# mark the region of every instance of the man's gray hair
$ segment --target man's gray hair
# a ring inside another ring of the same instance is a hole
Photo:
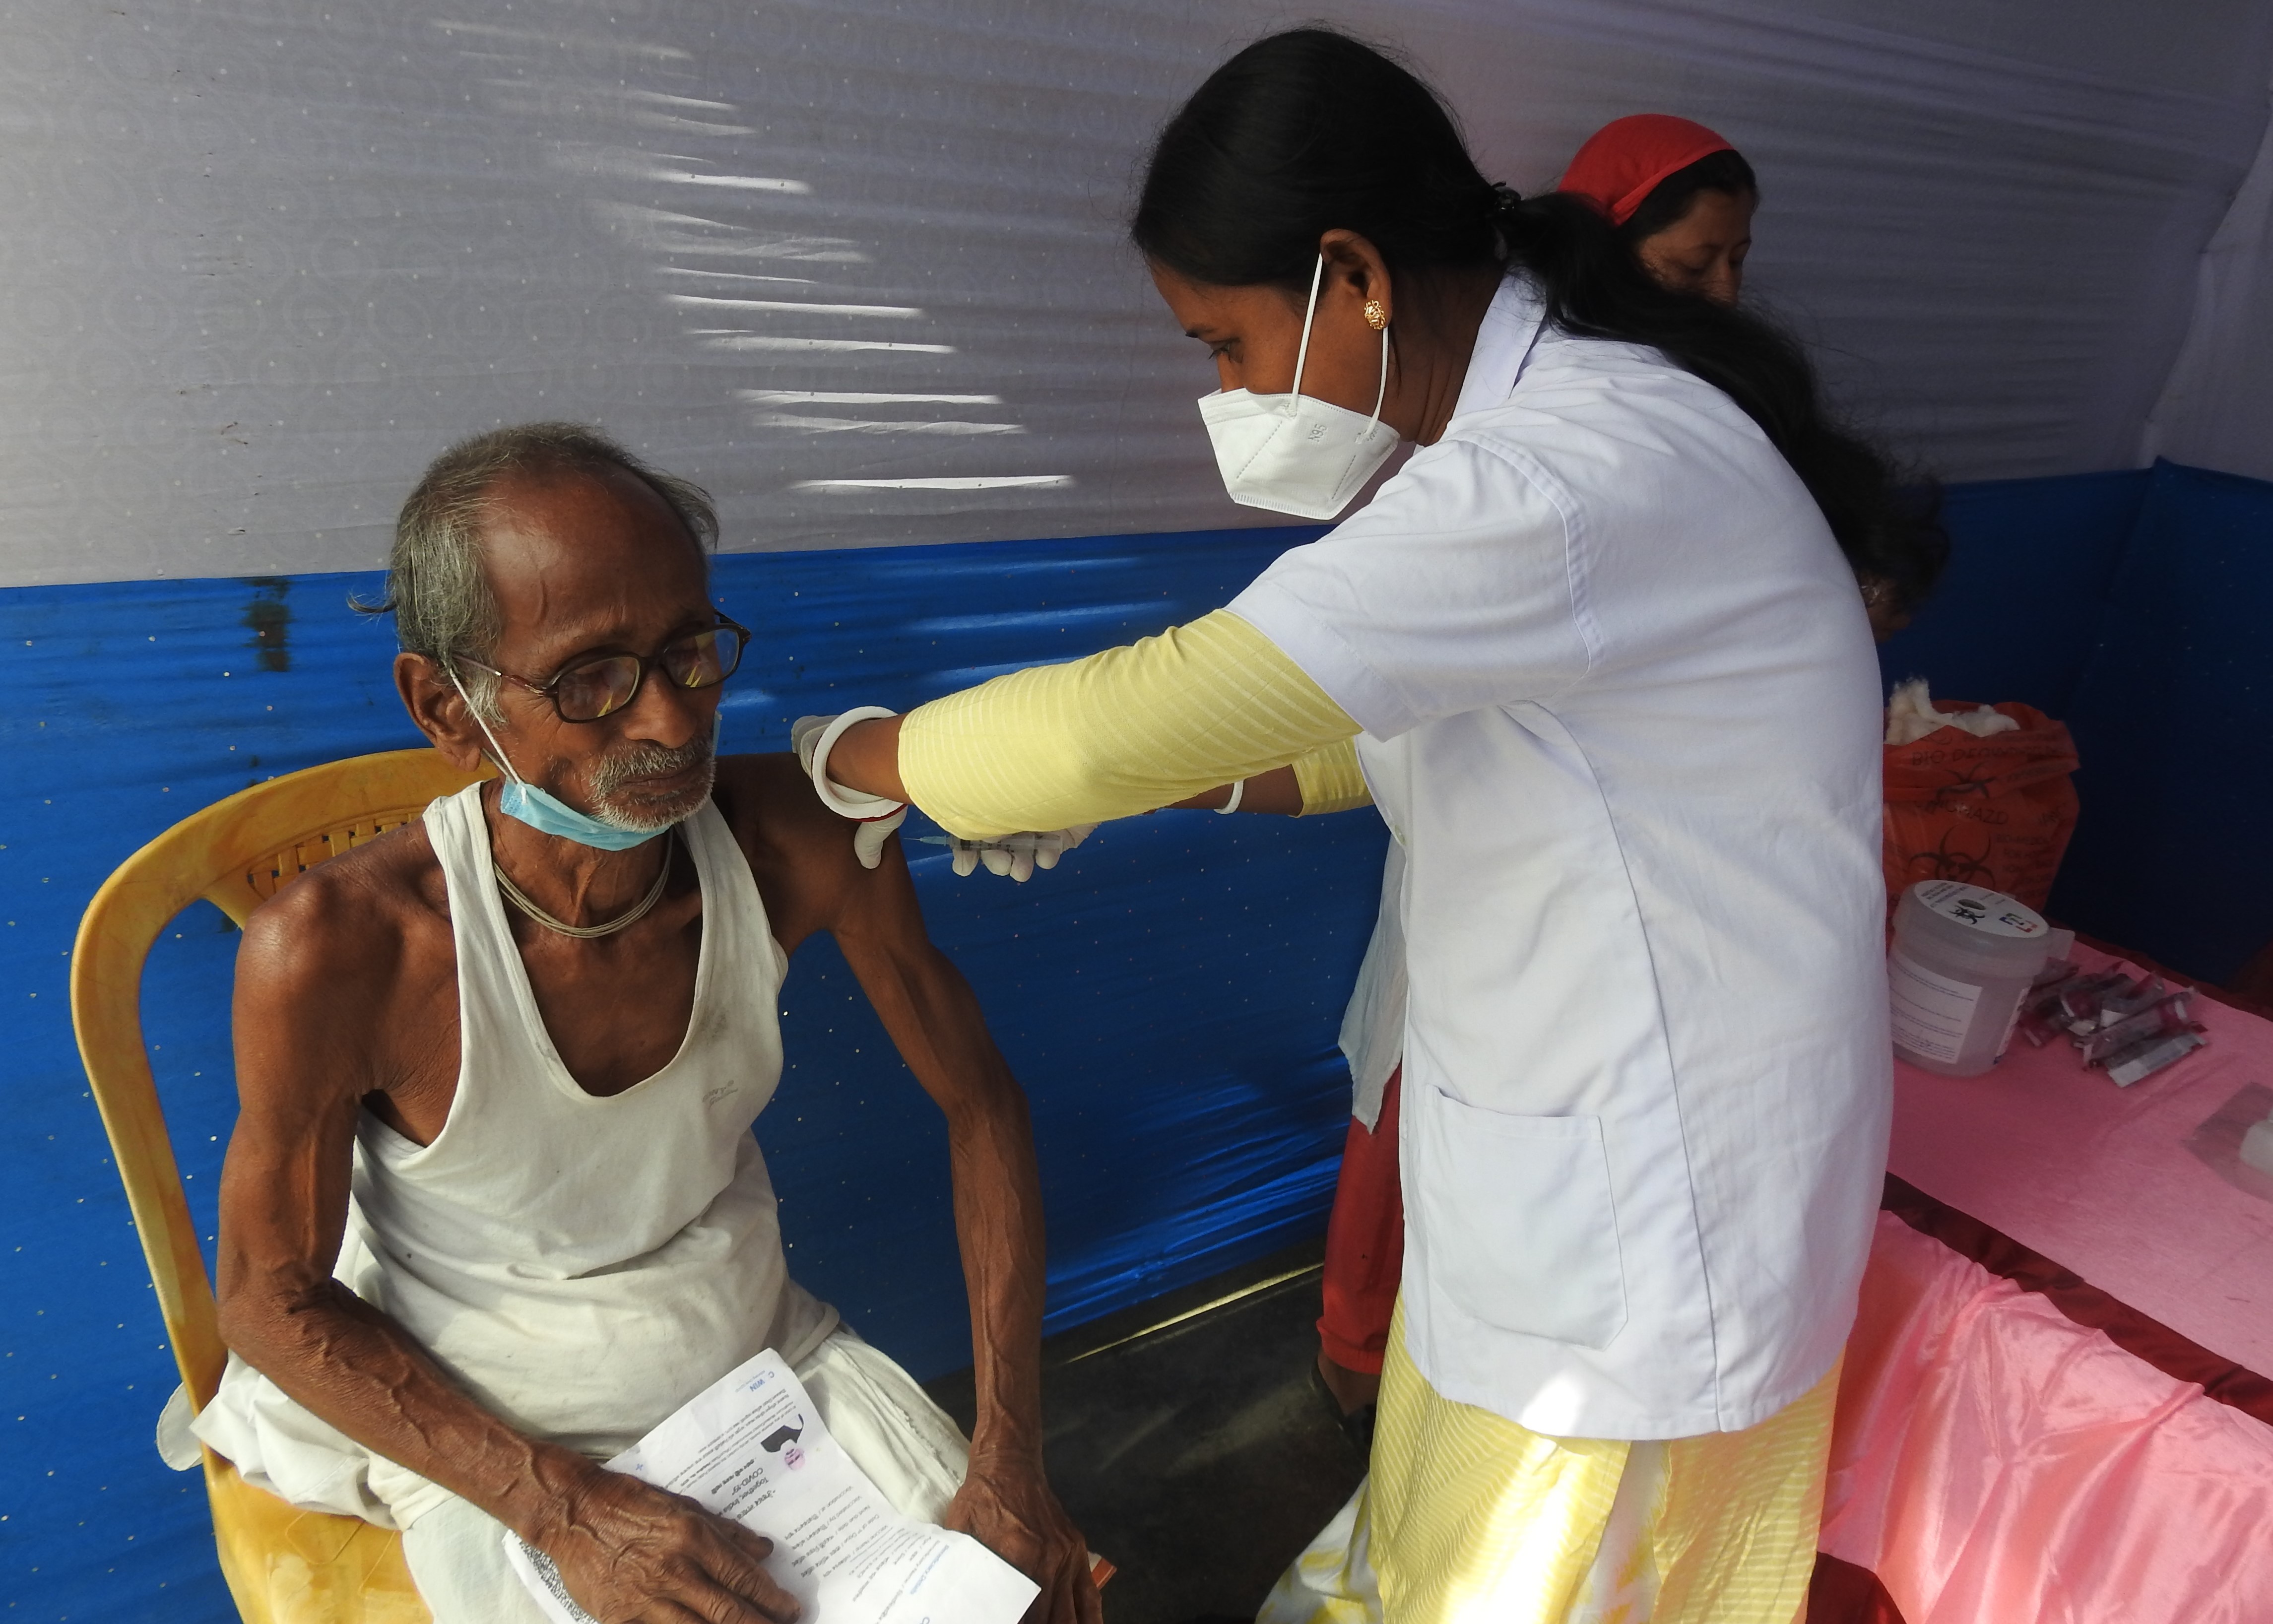
[[[483,569],[481,534],[496,486],[510,477],[626,473],[646,484],[675,514],[701,553],[714,548],[719,530],[716,510],[706,491],[688,481],[654,468],[593,427],[567,422],[542,422],[498,429],[469,438],[449,447],[430,465],[399,513],[385,598],[356,608],[395,614],[399,647],[459,677],[476,713],[491,724],[499,720],[496,676],[466,660],[489,661],[503,629],[498,604]]]

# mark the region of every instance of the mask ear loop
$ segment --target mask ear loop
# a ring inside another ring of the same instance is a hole
[[[1376,404],[1369,425],[1369,431],[1380,421],[1382,408],[1385,401],[1386,375],[1389,350],[1389,335],[1385,321],[1381,329],[1381,357],[1380,376]]]
[[[448,673],[454,687],[459,693],[469,713],[491,747],[493,761],[514,782],[525,785],[525,781],[509,762],[494,735],[467,693],[454,669],[449,669]]]
[[[1304,325],[1298,351],[1297,365],[1291,393],[1299,397],[1301,394],[1300,385],[1305,366],[1308,345],[1310,339],[1317,300],[1320,288],[1324,265],[1324,257],[1322,252],[1318,258],[1309,297]]]
[[[1306,365],[1308,345],[1311,336],[1317,301],[1323,276],[1324,257],[1321,252],[1316,267],[1306,310],[1305,320],[1298,351],[1297,364],[1291,394],[1298,397],[1301,394],[1301,382]],[[1381,330],[1381,357],[1376,404],[1368,428],[1379,422],[1385,398],[1389,341],[1388,328],[1385,322]]]

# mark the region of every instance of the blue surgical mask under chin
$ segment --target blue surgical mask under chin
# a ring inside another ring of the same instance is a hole
[[[491,747],[497,762],[507,778],[500,792],[499,808],[503,814],[542,833],[564,838],[589,847],[613,852],[633,849],[654,838],[661,831],[634,831],[604,821],[573,808],[544,789],[527,784],[519,775],[453,672],[452,680]]]
[[[527,784],[506,763],[509,779],[501,788],[499,805],[502,813],[544,834],[557,836],[589,847],[610,851],[629,850],[652,839],[662,831],[633,831],[605,822],[575,809],[543,789]]]

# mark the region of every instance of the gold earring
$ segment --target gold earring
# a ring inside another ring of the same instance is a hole
[[[1388,326],[1389,315],[1384,305],[1377,298],[1365,302],[1362,312],[1365,320],[1373,330],[1378,331]]]

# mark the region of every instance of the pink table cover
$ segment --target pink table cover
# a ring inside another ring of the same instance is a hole
[[[1908,1624],[2269,1624],[2273,1612],[2273,1428],[2163,1372],[1891,1214],[1882,1214],[1843,1375],[1827,1495],[1822,1550],[1874,1572]]]
[[[2239,1162],[2239,1137],[2250,1122],[2273,1114],[2273,1022],[2198,997],[2193,1013],[2209,1029],[2209,1043],[2170,1069],[2124,1090],[2082,1064],[2065,1041],[2036,1050],[2017,1036],[2004,1062],[1978,1079],[1947,1079],[1898,1064],[1890,1169],[1904,1180],[2060,1264],[2144,1315],[2262,1374],[2273,1376],[2273,1180]],[[2122,962],[2079,947],[2074,957],[2093,969]]]
[[[2273,1425],[2214,1399],[1890,1213],[1881,1214],[1846,1364],[1827,1495],[1823,1550],[1874,1572],[1909,1624],[2273,1624]],[[2273,1022],[2202,999],[2210,1046],[2127,1091],[2081,1067],[2070,1047],[2017,1048],[1988,1076],[1956,1080],[1898,1065],[1892,1170],[1917,1188],[2070,1270],[2133,1310],[2262,1375],[2273,1375],[2273,1181],[2239,1162],[2240,1132],[2273,1111]],[[2079,949],[2092,968],[2119,962]]]

